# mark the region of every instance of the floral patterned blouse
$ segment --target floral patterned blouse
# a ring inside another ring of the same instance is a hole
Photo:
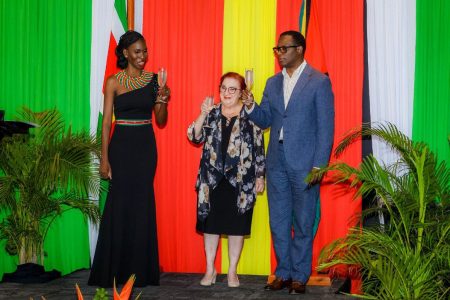
[[[195,139],[194,126],[194,122],[189,126],[187,134],[190,141],[197,144],[204,143],[196,184],[196,188],[198,195],[197,211],[199,219],[204,220],[208,215],[210,208],[210,193],[220,182],[224,176],[233,187],[237,188],[238,193],[237,206],[238,212],[242,214],[254,206],[256,199],[255,183],[257,178],[265,176],[265,155],[263,135],[262,130],[251,121],[243,108],[233,125],[228,146],[227,153],[223,154],[221,148],[222,131],[221,104],[217,104],[211,111],[206,119],[199,140]],[[227,156],[223,160],[223,155]]]

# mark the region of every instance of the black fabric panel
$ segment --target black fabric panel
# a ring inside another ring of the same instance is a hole
[[[305,38],[308,33],[308,29],[310,16],[311,6],[311,0],[306,0],[306,23],[305,34]]]
[[[370,110],[369,80],[369,76],[368,72],[369,68],[368,63],[368,54],[367,50],[368,46],[367,39],[367,4],[366,0],[364,0],[364,22],[363,26],[364,32],[364,67],[363,88],[362,123],[371,123]],[[362,139],[362,157],[363,159],[367,156],[373,153],[372,144],[372,139],[369,137]],[[362,198],[362,208],[363,210],[374,206],[376,203],[374,199],[376,195],[369,195]],[[363,226],[369,226],[379,224],[379,216],[370,216],[363,219]]]

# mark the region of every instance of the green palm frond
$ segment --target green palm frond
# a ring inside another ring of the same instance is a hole
[[[54,109],[41,112],[34,112],[30,109],[25,107],[19,112],[19,118],[39,126],[32,130],[32,133],[37,142],[42,143],[51,140],[60,136],[64,131],[65,125],[62,116],[58,110]]]
[[[54,219],[68,209],[77,209],[86,217],[98,223],[100,215],[97,205],[88,199],[91,194],[98,195],[100,188],[100,182],[97,159],[100,155],[100,142],[94,137],[85,132],[74,133],[70,126],[66,127],[60,113],[55,109],[42,112],[34,112],[25,107],[20,114],[23,120],[36,124],[36,128],[32,129],[29,136],[19,135],[4,138],[1,142],[0,153],[0,210],[7,212],[9,216],[0,224],[0,239],[5,239],[10,253],[20,254],[21,263],[42,257],[42,247],[48,228]]]
[[[376,137],[382,140],[393,149],[401,153],[409,153],[413,148],[413,144],[411,140],[407,136],[397,129],[395,125],[391,123],[366,123],[361,126],[363,127],[350,130],[335,149],[335,155],[339,156],[353,143],[363,137]]]
[[[364,124],[362,128],[350,131],[336,148],[335,155],[339,156],[351,144],[362,137],[369,136],[376,137],[387,143],[398,155],[398,160],[389,166],[381,163],[372,155],[365,157],[357,169],[342,162],[336,162],[319,171],[323,175],[328,172],[335,183],[348,185],[356,190],[355,197],[364,196],[371,196],[379,205],[363,211],[362,216],[383,213],[387,218],[387,223],[367,228],[353,228],[346,237],[337,240],[324,248],[319,259],[319,270],[325,270],[342,264],[359,269],[363,280],[364,295],[358,297],[370,299],[446,299],[450,294],[449,283],[450,279],[450,214],[449,191],[450,172],[445,161],[439,162],[427,145],[420,142],[414,142],[396,128],[393,124]]]
[[[435,263],[435,258],[431,256],[417,256],[411,248],[406,247],[404,243],[383,233],[365,229],[361,232],[353,229],[349,235],[344,239],[339,240],[330,245],[322,251],[320,259],[323,262],[319,269],[324,270],[342,264],[354,266],[359,266],[363,280],[363,289],[366,296],[370,296],[376,299],[431,299],[424,296],[435,288],[435,281],[444,276],[445,271],[438,272],[434,273],[434,269],[430,266]],[[434,288],[427,288],[430,284]],[[415,294],[416,296],[411,298],[410,296]]]
[[[14,194],[14,183],[13,179],[9,176],[3,176],[5,177],[0,177],[0,210],[8,210],[12,209],[15,205],[16,204]]]

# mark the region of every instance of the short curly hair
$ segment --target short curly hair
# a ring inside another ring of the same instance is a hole
[[[241,90],[245,90],[247,88],[244,77],[241,75],[235,72],[228,72],[224,74],[223,74],[220,80],[220,86],[222,85],[223,81],[227,78],[231,78],[237,80],[239,84]]]
[[[139,33],[135,31],[131,30],[130,30],[126,32],[120,37],[120,38],[119,42],[115,50],[115,53],[117,57],[117,67],[121,69],[125,69],[128,65],[128,62],[123,53],[123,50],[126,49],[133,44],[138,41],[141,40],[145,41],[144,37]]]

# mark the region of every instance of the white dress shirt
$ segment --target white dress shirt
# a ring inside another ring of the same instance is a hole
[[[305,59],[293,73],[291,77],[287,72],[285,67],[282,71],[283,79],[283,85],[284,103],[285,109],[286,109],[293,91],[298,80],[301,75],[307,64],[306,60]],[[279,140],[283,140],[283,127],[282,129],[281,127]]]

